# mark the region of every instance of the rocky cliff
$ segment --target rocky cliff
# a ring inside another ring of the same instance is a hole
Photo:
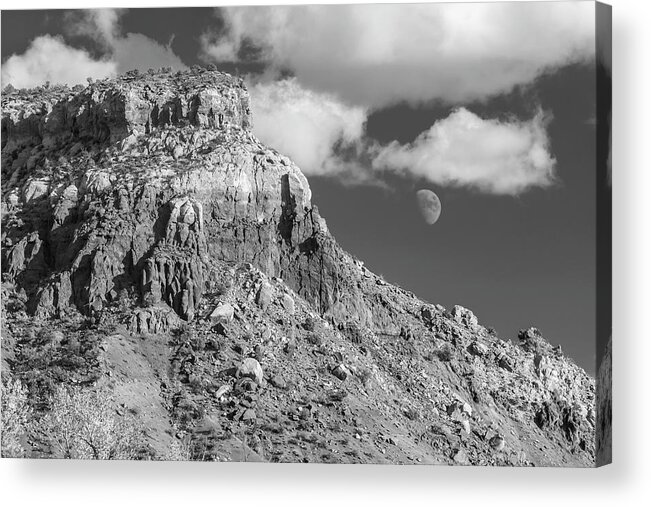
[[[307,461],[551,465],[562,464],[588,466],[594,463],[594,380],[546,342],[534,328],[522,332],[517,344],[502,340],[481,326],[470,311],[458,306],[448,311],[384,281],[339,247],[312,201],[308,181],[293,161],[260,143],[252,133],[248,94],[241,80],[213,70],[196,69],[185,72],[134,73],[72,89],[61,87],[6,91],[2,98],[2,195],[3,369],[27,384],[37,413],[49,410],[39,397],[53,382],[110,386],[118,405],[137,409],[147,428],[150,456],[161,458],[174,442],[186,445],[191,459],[257,459],[273,461]],[[33,434],[29,437],[33,453],[48,453]]]

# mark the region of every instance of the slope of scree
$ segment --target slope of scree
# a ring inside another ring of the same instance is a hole
[[[545,340],[534,327],[521,333],[518,344],[502,340],[480,325],[473,313],[457,305],[449,312],[383,280],[339,247],[312,202],[308,181],[293,161],[260,143],[252,133],[248,94],[241,80],[214,70],[196,68],[186,72],[133,73],[75,88],[52,87],[29,90],[5,90],[2,97],[2,173],[3,373],[21,379],[28,387],[37,418],[48,410],[47,391],[59,383],[111,388],[118,411],[137,412],[147,430],[147,456],[162,459],[174,442],[192,459],[287,461],[591,466],[594,461],[594,380]],[[36,456],[49,453],[36,434],[27,436],[30,452]]]

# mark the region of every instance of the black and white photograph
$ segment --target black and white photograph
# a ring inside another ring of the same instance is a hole
[[[1,448],[2,458],[229,462],[291,463],[592,468],[612,461],[612,128],[611,7],[592,1],[430,3],[1,10],[2,199]]]

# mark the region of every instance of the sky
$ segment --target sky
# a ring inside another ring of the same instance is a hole
[[[516,340],[518,329],[534,326],[590,373],[595,373],[596,289],[597,104],[594,3],[590,2],[526,3],[515,3],[136,9],[77,11],[2,11],[2,86],[31,87],[46,83],[85,84],[87,77],[103,78],[130,70],[214,63],[221,69],[244,77],[250,90],[255,134],[263,141],[291,157],[308,176],[315,202],[340,244],[389,281],[448,308],[458,303],[473,310],[484,326],[493,326],[502,338]],[[434,190],[443,204],[440,219],[429,226],[419,213],[415,193],[420,189]]]

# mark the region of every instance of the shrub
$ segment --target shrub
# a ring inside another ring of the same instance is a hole
[[[312,316],[307,316],[303,324],[303,328],[307,331],[311,332],[314,331],[315,327],[315,320]]]
[[[357,324],[352,322],[347,322],[343,328],[343,331],[348,340],[355,344],[361,344],[363,340],[363,334],[360,328]]]
[[[520,346],[526,351],[544,355],[551,354],[553,350],[552,346],[545,340],[539,329],[533,327],[526,329],[519,330],[518,337]]]
[[[418,410],[412,407],[407,407],[404,411],[405,416],[410,420],[413,421],[417,421],[420,419],[420,415]]]
[[[440,361],[447,362],[449,362],[452,358],[452,352],[449,347],[445,347],[436,351],[436,355]]]
[[[205,410],[203,407],[199,406],[183,391],[179,391],[174,395],[173,400],[172,416],[175,421],[183,427],[189,426],[194,420],[202,418],[205,414]]]
[[[51,411],[39,422],[39,429],[51,447],[56,457],[75,459],[132,459],[137,458],[144,443],[142,430],[136,418],[130,415],[122,417],[117,415],[113,406],[113,400],[108,390],[104,389],[92,390],[58,386],[51,400]]]
[[[207,339],[205,335],[191,331],[190,330],[188,342],[193,351],[203,351],[206,347]]]
[[[31,417],[31,410],[28,404],[27,391],[19,380],[8,379],[2,382],[1,393],[1,420],[2,424],[1,443],[1,453],[2,457],[24,457],[26,452],[22,444],[22,440],[29,430]]]
[[[165,461],[188,461],[192,459],[192,455],[191,450],[187,442],[183,441],[180,442],[175,440],[171,442],[170,446],[164,454],[157,459]]]
[[[205,391],[207,386],[205,381],[204,381],[198,376],[190,374],[188,382],[191,389],[193,393],[198,394],[203,394]]]
[[[228,295],[233,285],[233,280],[225,276],[223,278],[215,282],[214,287],[214,291],[215,295],[220,296],[224,296]]]
[[[323,342],[322,338],[319,334],[312,332],[311,332],[307,334],[306,339],[309,343],[313,345],[320,346]]]
[[[436,356],[435,355],[434,351],[430,350],[428,350],[423,356],[424,359],[429,362],[433,361]]]

